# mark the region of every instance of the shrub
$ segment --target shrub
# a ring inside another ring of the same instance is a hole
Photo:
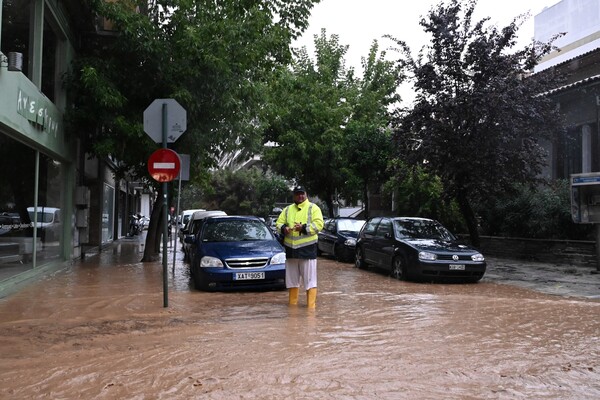
[[[515,185],[514,191],[500,198],[494,199],[486,204],[478,204],[477,211],[481,219],[482,234],[493,236],[520,237],[527,238],[586,240],[593,240],[593,225],[577,224],[572,221],[570,210],[570,186],[568,180],[556,180],[549,184],[535,187],[524,185]]]

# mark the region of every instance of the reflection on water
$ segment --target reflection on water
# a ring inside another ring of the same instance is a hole
[[[447,398],[476,399],[520,398],[573,399],[600,398],[600,303],[555,297],[484,281],[477,284],[423,284],[396,281],[379,272],[354,269],[352,265],[319,259],[319,292],[316,311],[305,309],[306,298],[302,295],[299,307],[288,307],[286,291],[215,293],[198,292],[192,288],[188,269],[178,253],[174,271],[169,257],[169,308],[162,307],[162,263],[139,263],[144,248],[123,242],[119,250],[104,252],[54,277],[28,287],[12,297],[0,301],[0,328],[3,332],[0,368],[0,398],[128,398],[185,399],[201,397],[211,399],[252,398],[432,399]],[[120,254],[121,263],[114,264],[115,254]]]

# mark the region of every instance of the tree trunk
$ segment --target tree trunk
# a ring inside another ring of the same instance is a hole
[[[162,203],[163,195],[162,185],[161,184],[156,199],[155,199],[150,219],[145,243],[144,254],[141,262],[153,262],[159,260],[160,256],[159,252],[160,248],[160,240],[162,232],[162,208],[164,208]]]
[[[480,247],[480,240],[478,228],[478,224],[474,213],[466,193],[460,192],[458,196],[457,195],[457,200],[459,207],[467,225],[470,237],[471,244],[475,247]]]
[[[326,202],[328,209],[328,214],[330,218],[331,218],[335,217],[334,212],[334,205],[331,194],[326,197]]]

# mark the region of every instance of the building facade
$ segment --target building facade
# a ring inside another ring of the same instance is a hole
[[[98,160],[81,153],[78,137],[66,135],[63,116],[69,105],[69,100],[62,81],[76,55],[80,33],[95,33],[94,19],[79,0],[0,0],[0,294],[49,270],[61,268],[82,255],[90,248],[101,247],[127,234],[128,214],[147,209],[141,204],[142,188],[130,182],[115,181],[112,171],[115,160]]]
[[[546,42],[559,33],[565,34],[554,42],[557,49],[545,57],[535,69],[535,73],[542,73],[547,70],[552,69],[567,76],[567,82],[561,87],[553,89],[549,94],[557,101],[560,111],[566,119],[567,130],[562,138],[548,146],[550,157],[545,176],[551,179],[568,179],[570,174],[600,171],[600,133],[599,129],[600,107],[600,2],[596,0],[564,0],[546,9],[534,17],[534,36],[537,41]]]

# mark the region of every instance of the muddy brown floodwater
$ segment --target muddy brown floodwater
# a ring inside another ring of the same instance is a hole
[[[192,289],[186,265],[179,259],[173,272],[169,261],[169,307],[163,307],[162,263],[140,263],[140,246],[123,244],[27,287],[0,301],[0,399],[15,399],[355,399],[600,399],[600,302],[546,295],[520,288],[483,281],[477,284],[431,284],[399,282],[378,271],[361,271],[348,264],[325,258],[319,259],[319,291],[316,311],[306,310],[304,295],[298,307],[288,307],[286,291],[261,292],[205,293]],[[121,262],[114,264],[119,253]]]

